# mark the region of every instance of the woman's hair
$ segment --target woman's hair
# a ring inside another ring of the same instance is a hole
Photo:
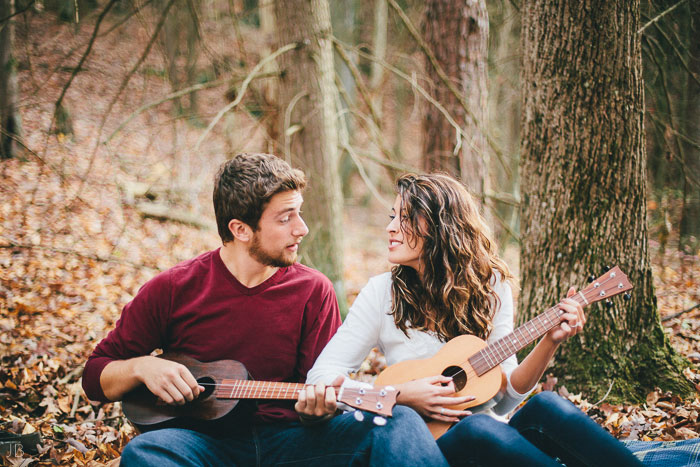
[[[497,255],[494,244],[476,203],[463,184],[446,174],[413,175],[408,173],[397,180],[397,190],[401,201],[400,224],[406,243],[416,242],[419,237],[424,241],[419,260],[422,268],[422,280],[416,270],[407,266],[398,265],[392,268],[392,312],[395,323],[405,334],[409,328],[435,331],[442,340],[448,340],[463,334],[472,334],[483,339],[489,336],[492,317],[499,300],[494,290],[495,280],[505,281],[512,277],[506,265]]]

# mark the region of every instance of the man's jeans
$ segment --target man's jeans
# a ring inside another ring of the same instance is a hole
[[[298,423],[255,426],[245,433],[217,439],[190,430],[171,428],[144,433],[134,438],[123,450],[121,461],[124,466],[266,466],[273,465],[296,466],[347,466],[356,465],[385,466],[448,466],[425,424],[416,412],[404,406],[396,406],[393,410],[393,417],[383,426],[374,425],[371,415],[366,415],[364,421],[358,422],[351,412],[333,418],[326,423],[305,427]]]
[[[568,467],[589,466],[610,466],[621,467],[642,465],[632,452],[570,402],[551,392],[542,392],[534,397],[512,417],[507,425],[483,413],[467,417],[438,439],[438,445],[452,466],[562,466],[558,459]]]

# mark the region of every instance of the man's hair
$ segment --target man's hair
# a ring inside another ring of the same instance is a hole
[[[243,153],[235,156],[221,166],[215,178],[213,201],[219,235],[224,243],[235,240],[228,226],[230,220],[237,219],[249,225],[253,230],[257,230],[260,218],[269,201],[275,194],[286,191],[295,190],[302,191],[306,185],[305,175],[300,170],[291,168],[285,161],[271,154],[255,153]]]

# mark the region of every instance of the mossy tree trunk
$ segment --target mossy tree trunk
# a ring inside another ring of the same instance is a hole
[[[423,35],[435,59],[455,87],[463,96],[473,116],[483,125],[486,120],[487,98],[487,68],[488,16],[484,0],[469,1],[461,0],[427,0],[423,27]],[[456,130],[435,106],[427,104],[423,122],[424,146],[424,168],[428,171],[446,171],[463,180],[471,191],[479,198],[483,197],[488,163],[485,138],[476,121],[465,111],[458,97],[454,95],[442,81],[430,60],[426,57],[426,74],[434,85],[433,95],[445,108],[466,133],[456,154],[457,142]]]
[[[609,400],[641,400],[655,387],[687,394],[693,388],[681,374],[685,362],[672,349],[659,321],[648,251],[646,213],[646,159],[643,121],[644,105],[639,24],[639,0],[586,0],[579,2],[527,1],[522,6],[523,73],[522,162],[521,263],[522,291],[520,296],[518,322],[524,322],[560,300],[570,285],[582,285],[584,277],[601,274],[602,266],[618,264],[634,285],[629,302],[614,298],[612,309],[598,303],[586,309],[589,317],[585,331],[562,346],[555,358],[553,371],[570,390],[583,391],[592,401],[604,396],[612,384]]]
[[[342,311],[346,308],[342,275],[343,271],[342,212],[342,194],[339,174],[338,127],[338,114],[335,103],[337,90],[334,84],[334,71],[329,4],[327,0],[276,0],[275,5],[279,46],[294,43],[300,45],[297,49],[281,55],[279,60],[281,75],[279,90],[280,134],[283,139],[282,155],[306,173],[308,180],[308,187],[305,194],[304,215],[309,227],[310,233],[302,243],[302,261],[321,271],[333,281]]]

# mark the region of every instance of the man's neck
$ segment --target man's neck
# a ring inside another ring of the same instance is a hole
[[[239,242],[227,242],[220,250],[220,255],[224,264],[231,273],[240,283],[246,287],[251,288],[261,284],[277,272],[280,268],[262,264],[250,256],[247,249]]]

